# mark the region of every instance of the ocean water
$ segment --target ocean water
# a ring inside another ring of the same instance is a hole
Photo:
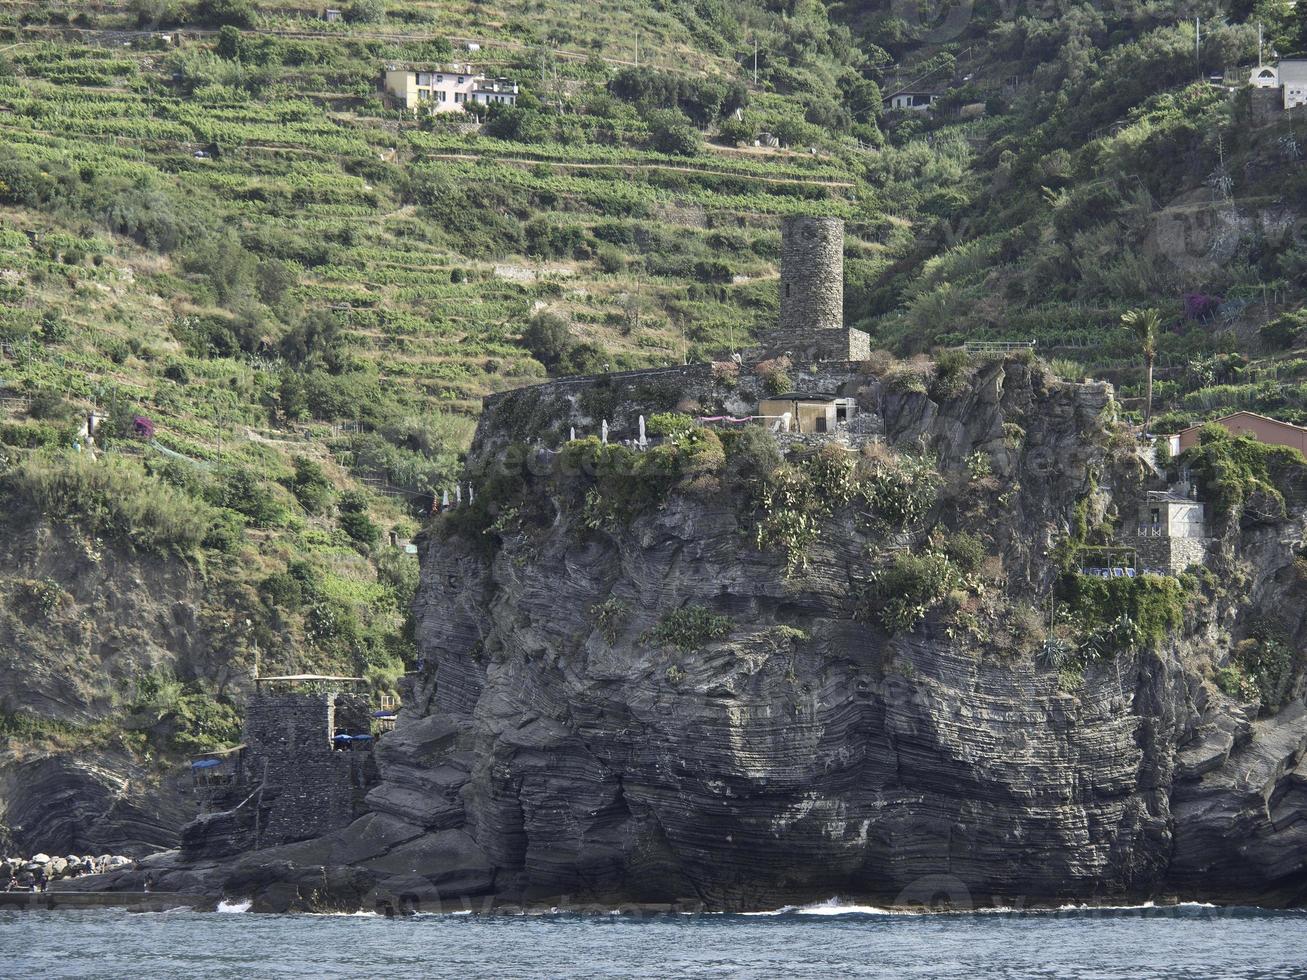
[[[891,913],[832,903],[759,915],[541,915],[519,916],[426,915],[390,920],[374,916],[264,916],[227,906],[232,914],[191,912],[133,913],[122,911],[0,912],[0,975],[10,978],[130,977],[134,978],[380,977],[389,980],[425,977],[494,978],[706,977],[781,978],[881,977],[1117,978],[1299,978],[1307,976],[1307,912],[1196,907],[959,914]]]

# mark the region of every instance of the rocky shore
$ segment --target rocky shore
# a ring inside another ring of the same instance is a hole
[[[0,891],[39,890],[52,884],[91,875],[120,871],[133,865],[133,859],[120,855],[85,855],[51,856],[40,852],[29,858],[15,857],[0,857]]]

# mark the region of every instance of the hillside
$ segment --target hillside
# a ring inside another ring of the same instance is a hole
[[[1197,80],[1257,60],[1252,11],[1206,9],[1197,47],[1188,5],[1069,5],[1055,16],[1013,16],[986,4],[942,25],[906,23],[891,5],[785,0],[630,0],[590,4],[509,1],[347,2],[338,22],[305,4],[240,0],[139,0],[85,4],[0,0],[0,479],[13,546],[0,566],[0,633],[11,671],[0,692],[0,724],[10,739],[0,770],[92,751],[108,759],[97,785],[137,764],[124,795],[156,790],[181,752],[232,740],[250,668],[363,673],[384,690],[416,659],[411,613],[418,563],[404,546],[459,477],[483,396],[559,375],[684,363],[744,348],[776,319],[777,218],[802,211],[846,218],[846,319],[900,357],[972,340],[1034,340],[1062,377],[1112,379],[1137,415],[1141,359],[1119,315],[1141,305],[1163,311],[1156,426],[1166,430],[1240,406],[1307,421],[1301,218],[1307,211],[1304,118],[1255,112],[1247,94]],[[519,104],[458,120],[401,113],[379,88],[383,68],[457,63],[521,82]],[[1281,53],[1305,45],[1293,11],[1263,4],[1256,11]],[[190,638],[165,628],[138,590],[164,593],[195,616]],[[92,636],[107,601],[123,619],[109,641],[61,646],[51,636]],[[89,464],[79,421],[93,409],[107,416],[96,441],[109,465]],[[922,89],[941,97],[928,113],[890,109],[892,95]],[[149,577],[161,558],[183,569],[165,582]],[[138,849],[169,840],[167,828],[139,833]]]

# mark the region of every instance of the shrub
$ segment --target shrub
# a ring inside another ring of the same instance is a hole
[[[329,505],[333,495],[333,486],[318,463],[304,456],[297,456],[294,461],[295,472],[288,482],[289,488],[304,509],[311,514],[321,514]]]
[[[170,550],[189,552],[201,546],[218,516],[209,506],[184,494],[156,478],[147,475],[136,463],[106,456],[96,460],[85,454],[68,453],[32,456],[4,474],[0,484],[18,508],[25,507],[45,517],[61,520],[85,528],[89,533],[112,535],[144,551],[163,552]]]
[[[788,373],[792,365],[789,358],[783,356],[761,361],[755,365],[755,373],[762,379],[765,390],[770,394],[777,395],[788,393],[793,390],[793,384]]]
[[[382,0],[355,0],[345,9],[345,19],[352,23],[375,24],[383,22],[386,15],[386,3]]]
[[[1269,346],[1276,349],[1290,349],[1298,345],[1307,329],[1307,310],[1298,310],[1279,315],[1263,326],[1259,331],[1261,339]]]
[[[1307,461],[1299,451],[1288,447],[1267,445],[1247,436],[1234,437],[1220,425],[1209,423],[1199,431],[1199,445],[1187,451],[1184,458],[1214,506],[1217,518],[1232,522],[1241,518],[1275,522],[1284,518],[1285,502],[1281,487],[1307,479]]]
[[[654,436],[679,437],[699,428],[698,424],[691,416],[675,412],[665,412],[652,414],[647,420],[646,429],[648,435]]]
[[[594,619],[595,627],[610,645],[616,642],[629,617],[630,609],[628,605],[615,597],[611,597],[603,603],[593,606],[591,610]]]
[[[18,601],[32,616],[42,619],[48,619],[64,605],[71,602],[71,596],[56,582],[48,577],[44,579],[23,581],[20,585],[17,594]]]
[[[930,550],[920,554],[898,552],[888,567],[872,574],[871,613],[889,633],[908,632],[915,628],[930,610],[941,602],[949,593],[963,584],[963,576],[955,564],[942,552]]]
[[[254,24],[255,12],[251,0],[201,0],[197,10],[198,18],[207,23],[240,27],[250,27]]]
[[[661,618],[658,624],[642,636],[642,642],[674,647],[684,652],[695,652],[710,642],[724,638],[732,631],[733,623],[729,617],[715,615],[703,606],[691,605],[674,611]]]
[[[1286,704],[1293,690],[1294,683],[1300,667],[1299,659],[1279,630],[1260,628],[1253,635],[1237,644],[1231,659],[1232,664],[1247,681],[1261,702],[1261,709],[1264,714],[1273,714]]]
[[[265,482],[246,468],[232,468],[226,472],[216,492],[222,505],[243,516],[251,527],[270,528],[284,525],[288,515],[285,507]]]
[[[1096,656],[1110,656],[1120,651],[1138,648],[1157,649],[1171,633],[1183,626],[1184,613],[1190,597],[1183,584],[1174,577],[1149,575],[1108,579],[1069,574],[1063,577],[1059,590],[1084,637],[1083,644]]]
[[[696,156],[702,150],[702,135],[683,114],[675,110],[657,110],[650,113],[647,118],[649,129],[651,146],[659,152],[675,155],[688,156]]]
[[[366,495],[360,491],[347,491],[341,495],[339,506],[341,527],[352,540],[361,545],[368,546],[374,545],[379,535],[379,530],[368,517],[368,503]]]

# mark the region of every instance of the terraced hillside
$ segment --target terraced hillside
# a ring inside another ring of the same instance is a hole
[[[1252,13],[1204,12],[1204,37],[1195,44],[1187,6],[1071,4],[1048,17],[981,5],[946,30],[903,21],[894,5],[787,0],[345,2],[337,22],[305,3],[240,0],[104,0],[94,4],[0,0],[0,474],[13,547],[0,567],[0,644],[24,687],[0,686],[0,723],[19,750],[62,759],[77,745],[156,759],[232,737],[243,677],[258,652],[265,668],[365,673],[384,689],[413,657],[408,613],[417,567],[403,544],[418,531],[434,497],[455,485],[482,395],[559,374],[676,363],[740,349],[774,321],[778,217],[800,211],[846,218],[846,319],[901,356],[974,340],[1036,340],[1063,376],[1109,377],[1138,413],[1143,380],[1137,342],[1119,319],[1131,307],[1161,310],[1157,425],[1170,429],[1241,406],[1307,421],[1302,215],[1307,212],[1304,119],[1258,110],[1246,93],[1198,79],[1257,57]],[[383,68],[457,63],[521,81],[519,104],[455,118],[402,113],[380,91]],[[81,645],[106,604],[169,616],[142,588],[196,609],[195,648],[179,646],[175,623],[144,628],[127,613],[107,646]],[[1299,42],[1290,15],[1258,9],[1281,52]],[[939,97],[929,112],[892,111],[893,94],[928,89]],[[91,465],[81,424],[92,409],[105,416],[95,441],[109,465]],[[147,570],[160,556],[180,562],[187,576],[154,581]],[[105,553],[131,572],[97,578]]]
[[[830,211],[852,219],[851,255],[871,261],[880,209],[855,138],[825,134],[785,95],[751,87],[735,60],[745,27],[720,36],[678,10],[614,3],[583,19],[569,5],[395,4],[380,22],[348,7],[349,22],[328,24],[286,4],[4,4],[0,5],[0,459],[12,548],[0,574],[0,634],[10,678],[0,695],[0,725],[11,738],[0,770],[92,751],[102,773],[233,738],[243,677],[258,656],[264,669],[364,673],[384,690],[413,658],[409,614],[417,561],[404,549],[437,496],[453,487],[482,395],[560,372],[665,364],[744,344],[773,319],[778,216],[798,210]],[[479,39],[478,70],[519,76],[525,89],[518,110],[459,124],[404,115],[381,98],[382,67],[470,58],[464,37]],[[107,605],[169,619],[162,595],[194,612],[188,630],[93,626]],[[828,86],[839,59],[824,51],[791,63],[792,85]],[[796,149],[756,148],[739,131],[787,128]],[[165,558],[193,571],[164,581],[150,570]],[[101,414],[93,464],[83,423],[91,411]],[[11,824],[33,821],[27,798],[9,800]],[[671,89],[674,117],[648,100]],[[634,40],[638,23],[641,69],[620,45]],[[747,102],[738,117],[721,109],[724,98]],[[813,28],[838,34],[815,10]],[[146,784],[168,771],[146,766]]]

